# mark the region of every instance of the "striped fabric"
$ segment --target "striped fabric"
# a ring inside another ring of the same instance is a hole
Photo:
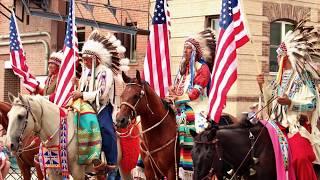
[[[177,110],[178,112],[176,116],[177,120],[180,124],[178,130],[179,134],[180,154],[180,158],[179,167],[183,168],[185,170],[192,171],[193,169],[193,165],[191,156],[191,152],[194,142],[193,143],[193,138],[190,133],[190,129],[194,130],[195,132],[195,117],[194,112],[190,106],[183,104],[179,106]]]
[[[97,117],[94,110],[89,103],[86,102],[81,99],[78,99],[72,103],[71,107],[77,112],[75,117],[74,118],[74,122],[77,126],[78,149],[78,155],[79,153],[78,162],[80,165],[90,164],[93,159],[98,159],[100,158],[101,146],[102,139],[101,137],[101,133]]]

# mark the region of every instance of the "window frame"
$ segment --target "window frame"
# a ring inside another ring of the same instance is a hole
[[[205,16],[205,28],[210,28],[217,32],[218,32],[219,28],[219,20],[220,16],[219,14],[217,15],[213,15]],[[215,22],[213,25],[213,23],[211,23],[215,21],[218,21],[218,26],[215,26]]]
[[[113,34],[120,40],[122,45],[126,48],[126,52],[125,54],[127,59],[128,58],[130,63],[131,64],[135,64],[137,61],[137,35],[123,33],[119,33],[117,32]],[[131,27],[137,27],[137,22],[126,22],[125,25]],[[129,51],[128,56],[126,54]],[[129,48],[127,47],[128,45],[129,47]],[[127,42],[128,41],[130,42]]]
[[[83,46],[86,40],[85,33],[86,33],[85,29],[86,30],[85,26],[80,26],[78,27],[77,28],[78,42],[79,53],[80,52],[81,52]],[[83,41],[80,41],[79,34],[80,33],[84,33],[84,37]]]
[[[275,71],[271,71],[270,62],[271,62],[271,58],[270,49],[273,48],[278,48],[279,44],[277,45],[271,44],[271,36],[272,38],[271,29],[271,24],[274,23],[279,23],[281,24],[280,29],[281,27],[280,43],[283,42],[284,38],[286,34],[286,25],[291,25],[295,26],[296,25],[295,21],[288,19],[279,19],[270,23],[270,32],[269,43],[270,41],[269,50],[269,74],[271,75],[275,75],[279,72]]]

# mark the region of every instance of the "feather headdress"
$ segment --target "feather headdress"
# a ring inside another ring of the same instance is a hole
[[[48,59],[48,64],[50,63],[57,64],[55,65],[60,66],[63,59],[64,59],[63,52],[61,51],[57,51],[59,52],[53,52],[50,56],[49,61]]]
[[[96,56],[97,60],[101,63],[105,65],[110,68],[115,75],[120,77],[121,73],[121,71],[128,71],[129,69],[128,65],[129,63],[129,59],[123,57],[126,50],[121,44],[120,40],[117,39],[113,34],[109,33],[106,35],[101,34],[98,30],[94,30],[90,35],[88,39],[84,44],[82,50],[82,55],[83,57],[88,56],[92,56],[92,55]]]
[[[190,43],[195,46],[196,50],[196,53],[199,58],[202,56],[208,65],[210,69],[212,66],[215,56],[216,43],[215,36],[213,30],[208,28],[208,29],[205,30],[200,32],[194,37],[190,37],[184,42],[189,43]]]
[[[277,53],[281,55],[288,55],[290,61],[293,68],[299,75],[304,82],[308,77],[305,72],[309,72],[313,79],[320,80],[320,73],[314,65],[320,63],[320,34],[318,30],[313,26],[306,26],[307,19],[303,19],[305,20],[300,21],[294,30],[288,32],[285,37],[283,41],[277,50]]]

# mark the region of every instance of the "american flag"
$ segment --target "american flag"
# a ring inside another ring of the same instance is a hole
[[[10,22],[10,53],[11,65],[14,73],[19,76],[22,80],[23,84],[30,93],[34,93],[36,89],[39,84],[39,83],[35,78],[34,76],[30,74],[28,66],[26,62],[26,57],[25,57],[20,37],[17,27],[16,20],[14,12],[12,12]]]
[[[78,57],[78,40],[76,34],[75,17],[74,4],[74,0],[70,0],[69,7],[69,11],[67,23],[67,27],[66,34],[64,42],[63,55],[64,53],[64,59],[61,65],[60,70],[58,75],[58,79],[54,101],[58,106],[63,106],[70,96],[69,95],[70,92],[73,91],[73,85],[71,80],[72,78],[75,74],[75,62],[77,61]]]
[[[240,5],[238,0],[222,0],[222,6],[219,25],[220,27],[219,35],[217,43],[216,56],[214,63],[213,72],[211,78],[211,85],[209,97],[209,114],[210,118],[217,122],[219,121],[223,108],[226,102],[227,94],[229,90],[237,78],[237,55],[236,50],[242,46],[250,40],[245,29],[242,16],[240,10]]]
[[[146,81],[147,81],[160,97],[165,97],[168,93],[168,89],[171,84],[170,58],[169,47],[169,43],[170,35],[169,31],[170,23],[170,13],[168,9],[168,5],[166,0],[157,0],[155,6],[154,15],[152,21],[152,25],[150,28],[150,32],[147,49],[146,55],[144,63],[144,77]]]

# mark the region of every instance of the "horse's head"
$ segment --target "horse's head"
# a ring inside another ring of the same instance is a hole
[[[194,169],[194,179],[200,179],[198,180],[207,179],[211,179],[214,174],[218,176],[219,176],[221,171],[222,165],[222,163],[219,163],[220,156],[218,151],[217,153],[218,139],[216,139],[217,126],[212,126],[211,128],[207,129],[199,134],[192,130],[190,130],[190,132],[194,139],[194,145],[192,149],[192,157]]]
[[[36,121],[35,116],[36,114],[30,109],[34,109],[41,110],[41,107],[36,106],[36,104],[32,97],[18,95],[20,96],[16,97],[11,94],[9,94],[9,99],[12,103],[12,107],[8,114],[9,122],[7,133],[8,142],[7,142],[12,151],[16,151],[19,149],[22,138],[28,134],[31,134],[31,131],[35,131]]]
[[[135,118],[138,114],[138,113],[143,111],[143,104],[148,102],[144,102],[145,100],[144,96],[146,96],[146,92],[145,91],[148,87],[147,83],[140,79],[140,71],[136,71],[136,78],[131,78],[127,76],[123,71],[122,73],[122,77],[126,85],[120,97],[121,103],[119,112],[117,114],[116,119],[116,123],[117,127],[123,128],[127,127],[131,120]]]

